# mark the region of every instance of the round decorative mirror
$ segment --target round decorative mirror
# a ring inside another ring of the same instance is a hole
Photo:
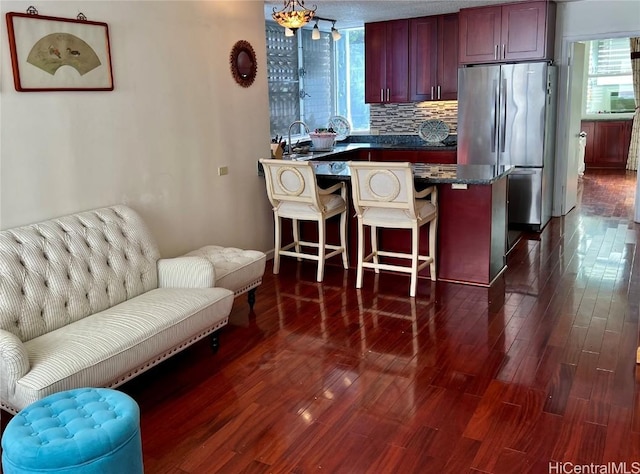
[[[255,53],[250,43],[241,39],[233,47],[230,56],[230,66],[233,77],[238,84],[243,87],[248,87],[254,82],[257,71],[257,63]]]

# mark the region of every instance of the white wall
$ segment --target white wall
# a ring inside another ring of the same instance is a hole
[[[616,36],[624,36],[623,32],[637,32],[640,28],[640,2],[636,0],[581,0],[579,1],[567,1],[558,3],[557,29],[557,37],[564,38],[580,37],[586,35],[594,38],[607,36],[611,33],[616,33]]]
[[[566,183],[568,173],[567,166],[567,116],[567,94],[569,45],[573,42],[582,40],[602,38],[640,36],[640,0],[581,0],[575,1],[558,3],[555,56],[557,65],[559,66],[557,140],[553,212],[554,216],[562,215],[571,210],[564,208]]]
[[[49,1],[36,5],[41,15],[75,18],[80,10],[91,20],[106,22],[109,26],[115,88],[113,92],[16,92],[13,83],[7,35],[3,30],[0,48],[0,228],[4,229],[78,211],[123,202],[140,212],[156,237],[162,254],[169,257],[208,243],[266,250],[273,247],[273,224],[263,179],[257,177],[256,160],[269,155],[269,122],[263,2],[259,1],[229,1],[93,1],[89,2]],[[237,40],[249,40],[257,54],[258,76],[252,87],[242,88],[234,82],[228,66],[230,50]],[[6,11],[24,12],[32,2],[1,2],[2,25]],[[218,166],[229,166],[229,176],[217,176]]]

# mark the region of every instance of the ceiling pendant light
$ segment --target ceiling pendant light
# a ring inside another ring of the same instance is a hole
[[[273,19],[280,25],[293,31],[293,32],[307,23],[313,18],[317,7],[314,5],[313,9],[309,10],[304,7],[304,0],[284,0],[284,8],[278,12],[274,6],[272,15]],[[301,9],[296,10],[296,6]]]
[[[334,41],[339,41],[337,40],[341,39],[341,35],[337,29],[335,27],[335,21],[333,21],[333,25],[331,29],[331,34]]]
[[[318,19],[316,19],[315,26],[313,27],[312,34],[311,36],[312,40],[318,40],[322,37],[321,36],[318,24]]]

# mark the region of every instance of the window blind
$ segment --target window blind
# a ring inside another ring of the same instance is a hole
[[[589,62],[587,83],[586,112],[591,113],[627,112],[629,109],[633,110],[632,104],[633,100],[632,76],[630,54],[630,42],[628,38],[615,38],[611,39],[596,40],[589,42]]]
[[[589,76],[595,76],[626,75],[631,74],[630,47],[630,43],[628,38],[616,38],[612,39],[591,41],[589,68]]]
[[[273,23],[266,23],[267,72],[270,113],[270,127],[272,136],[286,134],[290,123],[300,118],[298,62],[298,52],[297,37],[286,37],[282,27]]]
[[[301,29],[292,37],[285,36],[283,28],[275,23],[266,22],[267,71],[269,92],[270,118],[270,126],[272,137],[276,134],[286,136],[290,124],[296,120],[302,120],[312,129],[326,127],[334,109],[333,82],[332,40],[329,33],[321,32],[320,40],[311,40],[311,29]],[[302,129],[294,128],[292,134],[302,133]]]

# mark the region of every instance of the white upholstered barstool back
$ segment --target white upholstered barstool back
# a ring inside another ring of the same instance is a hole
[[[358,221],[358,263],[356,287],[362,288],[363,268],[373,268],[377,274],[380,269],[407,273],[411,273],[410,296],[415,296],[418,272],[426,266],[430,264],[430,278],[435,281],[436,267],[437,189],[433,185],[418,193],[415,192],[413,172],[409,162],[349,162],[352,184],[352,198]],[[412,229],[412,253],[408,254],[379,250],[377,240],[377,227]],[[429,236],[429,255],[423,256],[419,255],[419,231],[421,226],[430,223]],[[372,252],[364,257],[364,226],[370,226]],[[406,259],[410,259],[412,265],[406,266],[381,262],[379,256]]]
[[[273,207],[279,207],[282,203],[293,202],[309,204],[309,212],[321,212],[320,198],[313,169],[308,162],[300,162],[280,160],[261,160],[265,171],[267,189],[269,198]]]
[[[273,207],[275,228],[274,274],[279,273],[280,255],[290,256],[318,261],[317,282],[323,281],[325,259],[341,253],[344,269],[348,268],[346,245],[346,217],[347,207],[345,183],[341,182],[327,189],[318,187],[312,165],[308,162],[299,162],[287,160],[269,160],[260,160],[264,170],[268,197]],[[326,220],[340,214],[340,245],[331,245],[326,243]],[[318,225],[318,243],[300,240],[299,221],[307,221],[316,221]],[[281,218],[292,219],[293,242],[281,247]],[[315,255],[302,251],[305,246],[319,249]],[[338,190],[340,194],[333,194]],[[327,253],[326,249],[333,250]]]

